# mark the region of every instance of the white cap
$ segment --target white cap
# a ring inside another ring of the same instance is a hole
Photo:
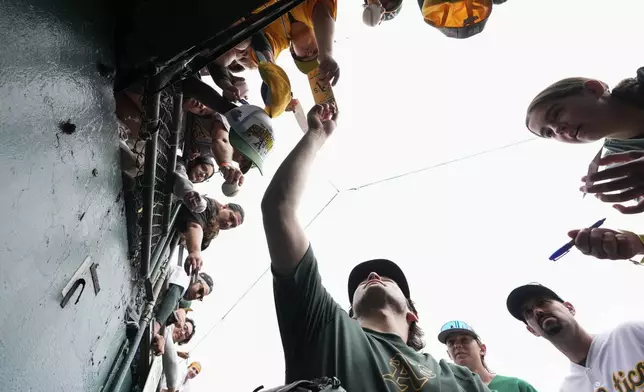
[[[383,13],[384,15],[385,9],[381,5],[376,3],[373,3],[366,6],[363,11],[363,22],[368,26],[374,27],[380,24],[382,17]]]

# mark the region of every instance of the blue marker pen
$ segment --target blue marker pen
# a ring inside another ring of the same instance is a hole
[[[549,258],[549,260],[553,261],[557,261],[565,255],[570,251],[574,245],[575,241],[573,238],[571,241],[564,245],[553,253]],[[590,228],[598,228],[603,225],[604,221],[605,223],[606,218],[604,218],[594,223]]]

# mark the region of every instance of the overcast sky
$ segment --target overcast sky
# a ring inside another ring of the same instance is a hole
[[[606,227],[644,231],[640,216],[621,216],[609,206],[589,197],[581,201],[580,179],[599,146],[570,146],[534,139],[525,127],[525,108],[532,97],[547,84],[568,76],[596,77],[613,86],[624,77],[631,77],[643,62],[640,52],[641,20],[644,4],[639,0],[612,0],[608,3],[579,0],[511,0],[495,9],[483,34],[464,40],[449,39],[424,23],[416,1],[406,0],[398,18],[375,29],[362,26],[360,0],[340,0],[336,33],[335,57],[341,68],[341,78],[335,90],[341,114],[338,128],[318,159],[300,209],[300,219],[305,226],[336,196],[307,230],[317,255],[324,283],[338,302],[347,309],[346,281],[352,266],[371,257],[389,257],[398,263],[407,274],[426,335],[427,350],[438,359],[448,355],[435,338],[442,323],[454,319],[466,320],[477,330],[488,347],[488,363],[494,372],[525,379],[541,391],[555,391],[569,370],[567,360],[546,341],[534,337],[505,310],[506,295],[516,286],[535,280],[549,286],[577,307],[579,321],[590,331],[603,331],[621,322],[641,317],[641,302],[635,293],[644,271],[628,263],[589,259],[574,251],[555,264],[546,258],[567,240],[566,232],[607,217]],[[277,141],[263,178],[255,170],[235,200],[247,210],[246,224],[230,232],[223,232],[204,254],[205,270],[214,277],[215,293],[196,306],[197,333],[191,345],[192,359],[201,361],[204,370],[193,383],[193,391],[251,391],[260,384],[270,388],[284,382],[283,354],[274,311],[269,261],[258,205],[274,170],[302,135],[291,113],[286,113],[274,122]],[[294,67],[288,52],[277,59],[290,76],[294,92],[308,110],[313,102],[306,78]],[[199,187],[222,202],[231,201],[220,194],[220,177]],[[253,90],[250,101],[261,105],[259,75],[245,74]],[[363,185],[424,168],[428,170],[370,186]]]

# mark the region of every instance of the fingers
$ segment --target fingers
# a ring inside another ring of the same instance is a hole
[[[575,239],[580,231],[581,230],[572,230],[568,232],[568,236],[572,239]]]
[[[601,193],[610,192],[627,189],[636,186],[639,182],[637,178],[629,177],[624,177],[619,179],[599,184],[585,185],[580,187],[580,191],[587,193]]]
[[[614,260],[621,259],[627,259],[636,254],[635,247],[626,235],[610,229],[597,228],[591,229],[586,228],[581,230],[572,230],[567,234],[572,237],[574,234],[575,240],[575,245],[583,254],[593,256],[600,259],[610,259]],[[641,242],[638,237],[634,239]]]
[[[638,159],[644,157],[644,151],[630,151],[622,153],[612,154],[599,159],[598,164],[602,166],[611,164],[627,162]]]
[[[617,248],[617,252],[622,258],[627,259],[633,256],[636,252],[633,251],[631,242],[629,241],[628,237],[622,234],[616,235]]]
[[[340,75],[340,70],[341,69],[337,68],[334,73],[333,76],[333,81],[331,83],[332,86],[335,86],[337,83],[339,79]]]
[[[582,254],[589,255],[590,253],[590,229],[586,228],[579,231],[575,239],[575,246],[579,249]]]
[[[337,121],[339,115],[339,111],[336,105],[332,105],[332,110],[333,112],[331,118],[334,122],[338,122]]]
[[[596,194],[595,196],[600,200],[604,202],[608,202],[615,203],[624,202],[635,199],[641,196],[644,196],[644,187],[636,187],[631,189],[630,189],[623,192],[610,194]]]
[[[240,170],[238,169],[233,171],[233,183],[238,184],[240,179],[242,176],[242,174]]]
[[[600,259],[604,259],[608,258],[603,242],[604,238],[604,232],[601,230],[590,230],[589,239],[589,250],[588,254]]]
[[[641,202],[633,206],[625,206],[618,204],[613,205],[612,207],[618,210],[620,213],[625,214],[635,214],[644,212],[644,202]]]
[[[608,259],[617,259],[621,258],[619,251],[617,239],[617,235],[611,231],[602,233],[601,243],[601,247],[604,253]]]
[[[241,175],[239,179],[238,184],[239,186],[243,185],[243,184],[245,180],[245,176],[243,175]]]
[[[318,115],[318,116],[322,113],[324,108],[323,105],[319,104],[317,104],[313,106],[309,112],[309,114]]]
[[[635,173],[637,168],[641,162],[637,161],[630,161],[630,162],[618,166],[610,167],[592,174],[582,177],[582,182],[594,182],[625,177],[627,177]]]

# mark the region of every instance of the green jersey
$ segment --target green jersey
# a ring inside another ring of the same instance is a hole
[[[604,156],[623,152],[644,150],[644,138],[636,138],[632,139],[605,139],[603,147],[604,151]]]
[[[310,247],[291,276],[283,277],[274,273],[274,292],[277,316],[285,356],[286,372],[286,383],[304,379],[309,380],[324,376],[337,377],[348,392],[367,391],[391,392],[490,392],[478,376],[464,367],[449,363],[445,360],[437,361],[430,355],[416,351],[407,345],[398,335],[378,332],[363,328],[337,304],[323,286],[313,251]]]
[[[498,375],[496,375],[488,385],[491,392],[537,392],[535,388],[525,381],[517,378]]]

